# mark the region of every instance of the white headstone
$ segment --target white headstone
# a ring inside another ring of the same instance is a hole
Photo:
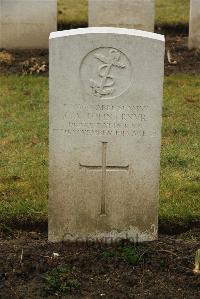
[[[115,27],[133,28],[147,31],[154,32],[154,26],[155,4],[155,0],[88,0],[88,10],[89,26],[94,27],[104,26]]]
[[[57,0],[0,0],[0,34],[1,38],[0,43],[0,48],[25,48],[48,48],[49,36],[50,32],[57,30]]]
[[[189,47],[190,49],[195,48],[200,48],[200,0],[190,0],[190,14],[189,33]]]
[[[101,240],[105,242],[116,241],[122,238],[141,241],[154,240],[157,236],[157,228],[159,189],[160,150],[162,104],[164,47],[164,37],[157,34],[128,29],[114,28],[88,28],[51,33],[50,39],[50,115],[49,202],[49,240],[54,242],[65,240]]]

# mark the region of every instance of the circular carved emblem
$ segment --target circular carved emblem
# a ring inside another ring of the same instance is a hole
[[[86,93],[98,98],[103,99],[112,99],[121,95],[127,90],[131,83],[132,71],[131,63],[130,62],[126,55],[117,49],[109,47],[101,47],[90,52],[85,56],[82,62],[80,72],[81,76],[81,80]]]

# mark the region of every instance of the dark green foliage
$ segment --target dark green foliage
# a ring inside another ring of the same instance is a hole
[[[137,245],[125,245],[125,246],[110,250],[103,251],[101,254],[101,256],[103,259],[110,260],[113,258],[117,258],[117,259],[127,263],[127,264],[132,265],[138,265],[138,264],[143,258],[145,251],[144,247]]]
[[[76,290],[79,289],[80,285],[78,281],[73,275],[67,267],[57,267],[59,268],[55,268],[52,270],[43,275],[44,278],[47,285],[47,289],[49,293],[54,294],[63,294],[71,292],[72,290]]]

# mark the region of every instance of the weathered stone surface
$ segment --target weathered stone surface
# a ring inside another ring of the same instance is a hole
[[[190,14],[189,33],[189,47],[190,49],[195,48],[200,48],[200,0],[190,0]]]
[[[88,10],[89,26],[94,27],[104,26],[115,27],[133,28],[148,31],[154,32],[154,27],[155,5],[155,0],[88,0]]]
[[[50,37],[50,146],[49,169],[49,241],[100,239],[105,242],[116,241],[122,238],[141,241],[152,240],[157,237],[157,224],[159,191],[160,145],[163,79],[164,43],[164,37],[157,34],[128,29],[106,28],[89,28],[52,33]]]
[[[1,38],[0,43],[0,48],[25,48],[48,48],[49,36],[50,32],[57,30],[57,0],[0,0],[0,34]]]

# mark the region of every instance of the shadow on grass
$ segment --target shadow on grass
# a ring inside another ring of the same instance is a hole
[[[170,36],[183,35],[188,35],[189,33],[189,25],[187,24],[182,24],[176,23],[178,24],[155,24],[155,33],[163,34],[166,35]]]
[[[190,230],[200,230],[200,219],[192,219],[188,220],[182,219],[165,219],[161,218],[163,219],[159,219],[159,230],[158,228],[159,233],[169,235],[175,235],[184,233]]]
[[[196,219],[187,220],[183,219],[159,219],[159,228],[158,230],[159,234],[170,235],[178,235],[186,232],[192,230],[200,230],[200,220]],[[30,219],[15,219],[14,221],[6,223],[0,225],[0,230],[4,233],[8,233],[8,234],[12,233],[12,229],[13,230],[34,231],[44,233],[46,234],[48,230],[48,223],[47,219],[40,219],[36,220]]]
[[[75,22],[71,23],[67,22],[59,22],[58,25],[58,31],[67,30],[71,29],[84,28],[88,27],[88,23],[86,22]]]
[[[155,33],[157,33],[171,36],[182,35],[188,35],[189,33],[189,25],[187,24],[178,23],[176,24],[161,24],[157,23],[159,24],[155,24]],[[88,27],[88,23],[86,22],[71,22],[73,23],[65,22],[59,22],[58,25],[58,29],[59,31],[73,29],[81,28],[85,28]]]

